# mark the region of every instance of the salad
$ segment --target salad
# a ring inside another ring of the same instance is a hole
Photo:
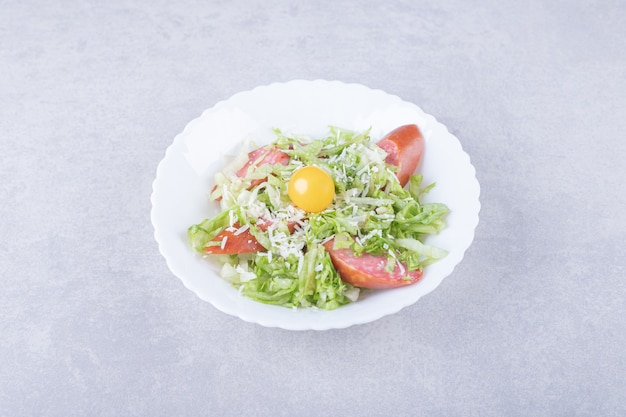
[[[425,267],[445,256],[446,250],[422,243],[428,235],[439,233],[444,227],[448,209],[443,203],[422,203],[419,199],[435,185],[422,186],[422,176],[414,173],[423,152],[423,139],[417,125],[406,125],[394,130],[377,142],[372,141],[369,130],[360,132],[330,126],[327,136],[319,139],[273,130],[277,138],[271,144],[243,153],[217,175],[209,197],[220,204],[220,213],[188,228],[188,238],[192,249],[221,263],[221,276],[235,286],[243,295],[260,302],[294,308],[333,309],[357,300],[362,288],[381,289],[410,285],[420,280]]]

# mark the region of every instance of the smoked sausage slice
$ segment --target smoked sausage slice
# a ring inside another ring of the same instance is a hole
[[[265,249],[250,232],[249,229],[240,230],[240,226],[237,222],[232,228],[225,229],[212,239],[212,242],[218,242],[220,245],[211,245],[204,248],[205,253],[210,254],[237,254],[250,253],[264,251]]]
[[[396,175],[401,185],[405,186],[416,169],[421,160],[424,148],[424,140],[420,130],[415,124],[408,124],[397,128],[390,132],[376,144],[389,154],[384,161],[399,168]]]
[[[388,272],[385,268],[387,264],[387,258],[384,256],[378,256],[364,253],[360,256],[355,255],[351,248],[334,249],[334,240],[330,240],[324,244],[334,266],[343,281],[347,282],[357,287],[375,289],[383,289],[394,288],[413,284],[421,279],[423,275],[422,270],[407,271],[406,265],[399,266],[397,263],[392,272]]]
[[[286,165],[290,162],[290,157],[279,149],[270,145],[265,146],[249,152],[247,162],[234,174],[239,177],[245,177],[252,165],[259,166],[266,164],[279,164]],[[252,180],[249,189],[251,189],[267,180],[265,177],[261,179]],[[221,201],[221,196],[215,200]],[[217,187],[217,185],[213,187],[213,192]]]
[[[273,146],[264,146],[248,153],[248,160],[244,166],[237,171],[236,176],[243,177],[247,175],[249,169],[254,165],[259,166],[267,164],[278,164],[287,165],[290,159],[289,155],[281,151],[277,148]],[[251,188],[266,181],[266,179],[257,179],[252,181]]]
[[[204,250],[206,254],[238,254],[258,252],[268,250],[262,245],[261,245],[249,229],[241,229],[240,223],[236,223],[231,227],[225,229],[212,239],[212,242],[219,242],[221,245],[214,245],[206,246]],[[259,230],[265,231],[269,228],[271,223],[268,222],[258,223]],[[289,222],[287,226],[290,233],[294,232],[297,222]]]

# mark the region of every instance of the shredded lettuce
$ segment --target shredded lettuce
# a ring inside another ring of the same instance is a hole
[[[408,270],[420,270],[445,256],[447,251],[423,243],[426,236],[439,233],[446,225],[447,207],[440,203],[421,203],[419,199],[436,184],[423,186],[421,175],[413,175],[406,188],[402,188],[395,175],[396,168],[385,163],[386,152],[370,140],[369,131],[356,132],[331,126],[328,136],[317,140],[303,136],[286,134],[275,128],[276,141],[272,144],[290,157],[289,164],[262,164],[252,167],[244,177],[238,177],[231,166],[226,172],[216,174],[216,185],[210,197],[219,201],[222,211],[216,216],[189,227],[188,237],[193,250],[203,253],[207,246],[222,244],[212,240],[228,227],[245,227],[268,251],[251,254],[214,256],[222,265],[221,276],[240,290],[242,294],[260,302],[294,308],[310,308],[333,309],[356,300],[360,290],[341,280],[322,244],[333,237],[335,248],[350,248],[358,255],[365,253],[387,256],[390,269],[398,261],[406,264]],[[287,192],[287,184],[294,171],[305,165],[316,165],[330,174],[335,184],[335,199],[329,207],[318,213],[305,213],[290,202]]]

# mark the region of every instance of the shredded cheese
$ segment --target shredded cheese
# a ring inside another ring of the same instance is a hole
[[[246,224],[235,230],[233,234],[236,236],[237,236],[243,233],[249,229],[249,225]]]

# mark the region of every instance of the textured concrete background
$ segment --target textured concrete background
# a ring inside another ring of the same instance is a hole
[[[626,261],[625,176],[626,139],[626,3],[619,1],[406,1],[374,2],[340,1],[14,1],[0,0],[0,389],[0,416],[316,416],[626,416]],[[362,83],[413,101],[450,128],[470,155],[482,187],[482,212],[474,243],[459,268],[434,292],[403,311],[370,324],[329,332],[291,332],[245,323],[202,302],[170,273],[157,249],[149,217],[151,184],[165,149],[189,121],[221,99],[264,83],[320,78]]]

